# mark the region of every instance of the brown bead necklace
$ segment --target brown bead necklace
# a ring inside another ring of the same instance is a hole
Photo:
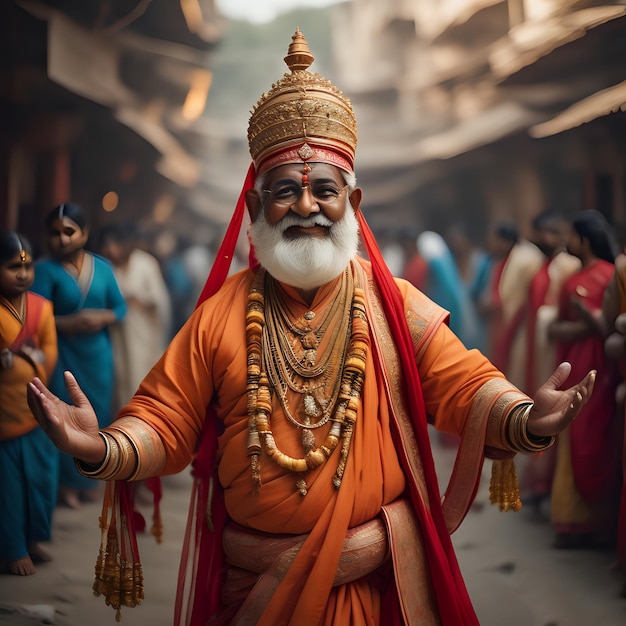
[[[365,374],[365,362],[369,346],[369,335],[365,310],[364,290],[355,285],[350,269],[343,276],[339,296],[316,329],[295,327],[286,314],[284,303],[276,302],[278,294],[272,277],[260,269],[249,290],[246,320],[246,333],[248,352],[247,387],[248,401],[248,452],[256,494],[261,486],[260,459],[261,449],[283,469],[300,474],[296,485],[302,496],[308,493],[304,473],[325,463],[341,440],[342,444],[333,483],[337,489],[341,484],[357,414],[357,408]],[[287,418],[302,431],[304,458],[294,458],[282,452],[277,446],[271,430],[272,393],[276,393]],[[287,388],[303,395],[304,421],[297,420],[286,401]],[[330,421],[331,426],[323,445],[317,447],[311,429],[322,427]],[[325,338],[320,326],[326,331],[332,326],[333,330],[318,364],[317,348]],[[300,352],[315,349],[315,358],[302,358]],[[321,397],[330,380],[334,383],[329,397]],[[301,341],[293,337],[303,338],[312,334],[318,343]],[[299,341],[302,348],[294,349]]]

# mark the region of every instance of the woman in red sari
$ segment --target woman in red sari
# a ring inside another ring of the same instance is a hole
[[[567,244],[568,251],[581,260],[582,268],[565,282],[560,297],[558,318],[550,327],[549,336],[557,345],[557,360],[566,360],[573,364],[569,379],[575,381],[580,372],[592,367],[598,371],[594,395],[575,420],[558,436],[556,470],[553,484],[551,519],[556,532],[555,548],[575,548],[588,546],[614,537],[620,478],[620,450],[615,412],[615,391],[617,380],[615,368],[607,362],[604,352],[604,337],[592,319],[601,315],[604,293],[613,277],[617,248],[604,217],[596,211],[584,211],[573,220]]]

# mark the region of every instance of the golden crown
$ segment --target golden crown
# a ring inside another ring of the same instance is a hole
[[[250,152],[258,173],[277,164],[295,160],[330,161],[342,167],[352,169],[357,142],[357,124],[350,100],[327,79],[316,73],[312,73],[307,70],[314,60],[306,40],[297,27],[284,60],[292,73],[285,73],[279,81],[273,84],[269,92],[263,93],[252,111],[248,128],[248,140]],[[329,154],[340,158],[334,160]]]

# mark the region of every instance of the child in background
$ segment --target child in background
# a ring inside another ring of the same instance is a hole
[[[58,453],[33,416],[28,406],[26,390],[28,382],[35,376],[48,380],[57,360],[57,340],[52,303],[28,290],[34,281],[34,269],[30,245],[23,237],[14,232],[0,233],[0,512],[0,561],[8,565],[9,572],[16,575],[30,575],[35,573],[34,562],[50,561],[50,556],[38,543],[50,539],[52,516],[56,502],[58,483]]]

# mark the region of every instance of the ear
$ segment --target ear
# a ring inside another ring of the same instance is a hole
[[[261,200],[256,190],[250,189],[245,193],[246,204],[251,220],[254,224],[261,210]]]
[[[356,214],[360,209],[362,198],[362,188],[357,187],[350,192],[349,199],[351,205],[355,213]]]

